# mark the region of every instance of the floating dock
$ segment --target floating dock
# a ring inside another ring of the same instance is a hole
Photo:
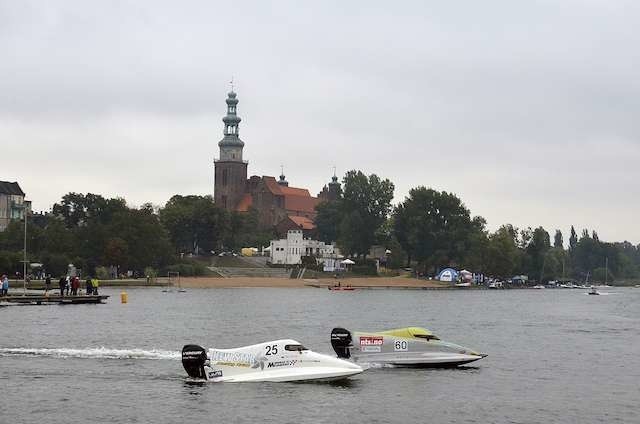
[[[16,304],[32,304],[36,305],[49,304],[97,304],[102,303],[108,299],[109,295],[95,295],[61,296],[58,294],[43,295],[29,294],[23,295],[11,294],[0,298],[0,303],[6,302]]]

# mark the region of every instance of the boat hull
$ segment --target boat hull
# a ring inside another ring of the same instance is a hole
[[[426,368],[439,368],[454,367],[470,363],[481,359],[485,356],[477,355],[454,354],[434,353],[433,354],[415,355],[409,355],[405,356],[399,355],[392,355],[388,357],[382,357],[382,355],[361,355],[353,357],[354,361],[361,363],[388,365],[399,367]]]
[[[214,378],[208,380],[215,382],[237,383],[244,382],[284,382],[321,381],[334,381],[348,378],[362,372],[362,369],[351,369],[324,367],[309,367],[296,370],[279,370],[249,373],[226,377]]]

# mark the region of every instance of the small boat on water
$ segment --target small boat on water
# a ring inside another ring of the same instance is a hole
[[[590,295],[599,295],[601,294],[597,291],[595,286],[591,286],[591,290],[587,293]]]
[[[350,286],[328,286],[328,289],[332,291],[351,291],[355,290],[355,288]]]
[[[424,328],[416,327],[407,327],[398,329],[379,332],[352,332],[343,328],[334,328],[331,333],[331,345],[339,358],[350,359],[359,363],[388,365],[411,367],[453,367],[479,360],[488,355],[479,353],[462,346],[440,340],[437,336]]]
[[[536,285],[531,288],[535,289],[545,289],[545,286],[543,285]]]
[[[352,362],[311,351],[295,340],[283,339],[232,349],[211,349],[207,350],[197,345],[184,345],[182,352],[182,364],[188,375],[193,378],[215,382],[277,382],[300,381],[325,381],[343,379],[362,372],[363,368]]]

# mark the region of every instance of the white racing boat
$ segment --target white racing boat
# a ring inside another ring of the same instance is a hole
[[[486,354],[478,353],[465,347],[443,341],[427,330],[419,327],[408,327],[399,329],[377,332],[351,332],[343,328],[334,328],[331,334],[331,344],[339,358],[349,359],[361,363],[416,367],[452,367],[476,361],[487,356]]]
[[[207,352],[204,348],[197,345],[184,345],[182,352],[182,363],[188,375],[193,378],[208,380],[214,382],[260,382],[264,381],[275,382],[318,380],[333,380],[342,379],[362,372],[363,368],[354,363],[327,355],[316,353],[307,349],[295,340],[286,339],[273,341],[232,349],[211,349]]]

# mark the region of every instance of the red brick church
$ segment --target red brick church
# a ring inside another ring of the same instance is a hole
[[[218,144],[220,151],[220,157],[214,160],[214,198],[216,204],[230,211],[247,212],[253,207],[258,213],[260,225],[265,228],[274,228],[278,234],[285,234],[290,229],[301,229],[309,235],[315,228],[315,207],[319,202],[335,200],[340,190],[340,184],[335,174],[330,183],[324,187],[317,197],[311,196],[308,189],[302,188],[290,187],[283,174],[277,179],[271,176],[252,176],[247,179],[248,161],[242,159],[244,143],[239,137],[239,124],[241,119],[237,114],[238,95],[232,90],[226,99],[227,113],[223,119],[224,127],[224,137]]]

